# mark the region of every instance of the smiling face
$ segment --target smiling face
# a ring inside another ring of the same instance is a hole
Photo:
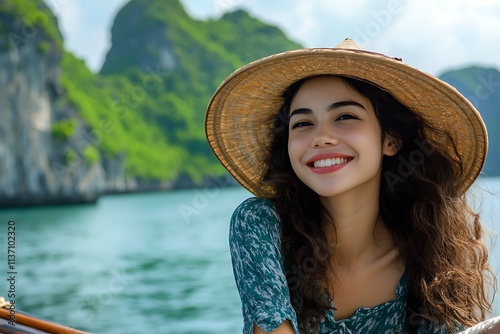
[[[370,101],[350,87],[340,78],[332,76],[322,76],[307,80],[300,87],[291,103],[289,128],[288,151],[291,164],[295,173],[303,182],[320,196],[331,197],[349,193],[355,196],[370,194],[378,195],[380,184],[382,159],[384,155],[394,155],[397,151],[396,147],[388,134],[383,141],[380,125]]]

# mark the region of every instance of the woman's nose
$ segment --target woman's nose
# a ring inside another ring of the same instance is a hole
[[[335,133],[332,128],[326,125],[322,125],[318,126],[313,139],[311,143],[311,146],[316,148],[320,147],[329,146],[333,146],[337,145],[339,141]]]

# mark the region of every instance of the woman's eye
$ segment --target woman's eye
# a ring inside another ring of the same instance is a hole
[[[292,123],[291,129],[292,129],[308,126],[313,125],[310,122],[300,121],[298,122],[297,122],[293,124]]]
[[[337,119],[338,120],[346,120],[353,119],[357,119],[359,118],[354,115],[348,114],[342,114],[344,115],[340,115]]]

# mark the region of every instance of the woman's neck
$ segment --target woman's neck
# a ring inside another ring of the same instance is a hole
[[[323,203],[333,218],[334,222],[334,226],[330,226],[327,230],[327,236],[333,246],[333,261],[337,265],[354,270],[359,266],[364,266],[369,265],[394,248],[394,244],[392,236],[381,219],[379,211],[379,200],[378,196],[373,196],[356,194],[351,196],[347,195],[336,198],[323,199]]]

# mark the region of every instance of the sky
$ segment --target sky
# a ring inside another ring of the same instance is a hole
[[[191,17],[201,20],[216,19],[228,11],[244,9],[253,16],[269,24],[277,26],[291,39],[306,47],[334,47],[348,36],[365,49],[400,58],[406,63],[432,74],[439,75],[446,71],[473,65],[500,68],[500,0],[295,0],[180,0]],[[61,32],[67,49],[84,60],[91,70],[98,72],[111,45],[110,31],[116,12],[130,0],[45,0],[57,16]]]

